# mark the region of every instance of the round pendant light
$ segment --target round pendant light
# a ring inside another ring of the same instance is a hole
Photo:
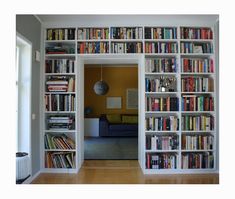
[[[109,89],[109,88],[108,84],[104,81],[102,79],[102,64],[101,66],[101,80],[96,82],[93,89],[94,89],[94,92],[98,95],[103,95],[107,94],[107,93]]]

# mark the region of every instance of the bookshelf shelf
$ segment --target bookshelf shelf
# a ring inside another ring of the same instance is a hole
[[[75,43],[75,40],[45,40],[45,43]]]
[[[180,41],[185,42],[213,42],[213,40],[211,39],[180,39]]]
[[[44,56],[49,58],[50,57],[62,57],[64,58],[69,57],[74,57],[77,55],[73,54],[47,54]]]
[[[183,134],[187,134],[185,133],[190,134],[195,134],[208,133],[212,133],[216,132],[211,130],[205,131],[188,131],[190,130],[186,131],[182,130],[181,133]]]
[[[74,149],[45,149],[45,152],[76,152],[76,150]]]
[[[143,40],[141,39],[110,39],[110,42],[121,42],[119,43],[124,42],[143,42]]]
[[[158,94],[163,95],[165,94],[166,95],[172,95],[170,94],[175,95],[179,93],[177,92],[145,92],[146,95],[160,95]]]
[[[145,131],[146,133],[151,134],[172,134],[170,133],[175,134],[179,133],[179,131],[178,131]]]
[[[179,151],[177,150],[146,150],[146,152],[155,153],[175,153]]]
[[[61,129],[57,130],[44,130],[45,133],[54,133],[52,132],[59,133],[73,133],[77,132],[74,130],[64,130]]]
[[[170,114],[168,113],[173,114],[178,114],[178,110],[177,112],[175,111],[147,111],[144,113],[149,114]]]
[[[45,113],[52,114],[58,114],[69,113],[74,114],[77,112],[73,111],[45,111]]]
[[[181,111],[182,114],[215,114],[215,111]]]
[[[213,152],[216,150],[209,150],[211,149],[205,150],[199,150],[195,149],[197,150],[181,150],[181,152],[195,152],[193,153],[202,152]]]

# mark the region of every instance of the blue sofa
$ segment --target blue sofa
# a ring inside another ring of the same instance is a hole
[[[138,136],[138,123],[110,123],[107,118],[106,115],[101,115],[100,119],[99,120],[99,136],[104,137],[124,137],[126,136],[131,137],[129,136],[134,137]],[[129,114],[128,116],[130,116]]]

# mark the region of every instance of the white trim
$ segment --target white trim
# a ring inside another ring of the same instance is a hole
[[[40,169],[37,173],[32,176],[31,176],[22,183],[23,184],[31,184],[31,182],[37,178],[41,173]]]
[[[78,60],[77,72],[79,81],[78,88],[79,91],[84,91],[85,83],[84,85],[84,77],[82,81],[81,82],[79,77],[84,76],[84,65],[90,62],[90,60],[91,60],[95,62],[98,60],[102,62],[101,63],[105,64],[108,60],[108,62],[113,59],[117,58],[123,62],[119,65],[124,64],[125,64],[125,60],[128,64],[131,61],[132,64],[134,64],[138,65],[138,93],[140,93],[144,94],[144,88],[142,85],[144,78],[143,61],[144,55],[142,54],[130,55],[125,55],[127,54],[121,55],[120,54],[113,56],[115,55],[105,54],[107,55],[102,55],[102,58],[98,56],[93,56],[79,55],[77,56]],[[141,167],[142,168],[143,168],[144,162],[144,154],[143,147],[140,145],[143,144],[143,140],[142,140],[145,135],[145,131],[143,131],[144,127],[144,120],[139,120],[138,125],[138,161]],[[82,165],[84,158],[84,135],[79,135],[79,139],[80,139],[78,143],[80,145],[80,149],[78,152],[78,156],[83,158],[79,159],[79,160]],[[80,132],[84,132],[84,125],[81,125],[81,122],[85,123],[84,122],[84,117],[83,111],[79,111],[83,114],[78,117],[78,121],[80,124],[80,128],[77,130]],[[144,112],[140,109],[143,109],[140,107],[145,105],[141,104],[139,99],[138,101],[138,109],[139,119],[141,113],[143,118],[144,116]],[[77,110],[84,110],[84,103],[81,103],[79,109]],[[79,98],[80,97],[82,96],[84,102],[84,92],[82,93],[78,93]]]
[[[32,121],[31,123],[32,117],[32,42],[30,41],[22,35],[20,33],[16,32],[16,44],[20,42],[21,43],[29,47],[29,59],[30,57],[29,64],[29,83],[29,119],[29,150],[30,168],[30,175],[32,175]],[[18,105],[19,107],[19,104]]]
[[[37,15],[33,15],[42,25],[43,23],[39,16]]]

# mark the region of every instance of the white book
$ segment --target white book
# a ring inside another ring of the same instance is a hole
[[[156,150],[156,136],[152,136],[151,139],[151,150]]]

